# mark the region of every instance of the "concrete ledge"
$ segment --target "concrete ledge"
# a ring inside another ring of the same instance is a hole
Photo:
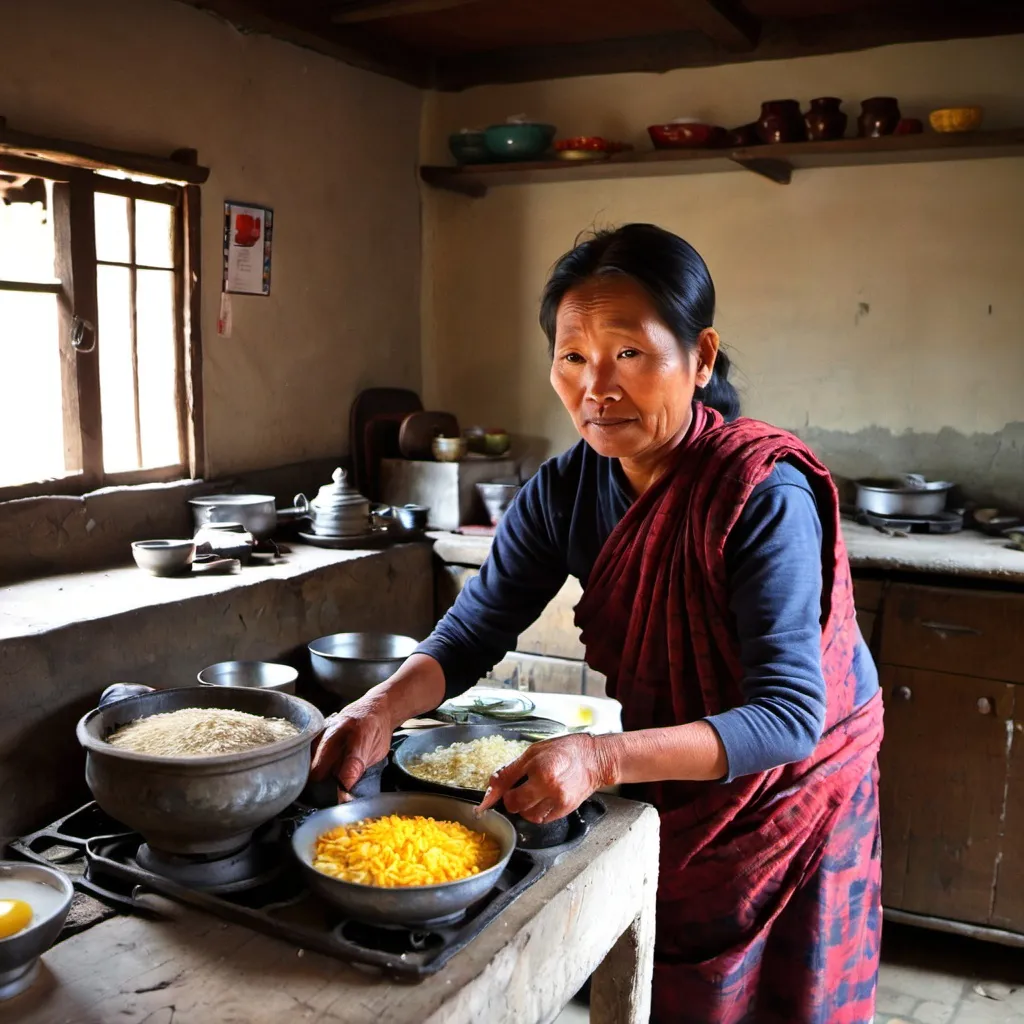
[[[856,569],[954,576],[1024,585],[1024,553],[1007,547],[1005,541],[970,531],[952,535],[915,535],[903,537],[885,535],[871,528],[844,521],[843,530],[852,567]],[[489,554],[492,538],[448,533],[430,534],[435,541],[435,554],[448,564],[479,567]]]
[[[378,551],[341,552],[296,545],[279,566],[245,568],[239,576],[155,579],[133,567],[26,582],[4,589],[0,601],[0,836],[20,834],[43,824],[89,798],[83,775],[84,758],[73,733],[77,719],[94,705],[102,689],[114,681],[132,681],[160,687],[192,684],[198,671],[216,661],[240,658],[283,660],[306,667],[305,643],[321,635],[339,631],[384,630],[423,638],[433,626],[433,575],[429,545],[411,544]],[[309,678],[300,677],[300,693],[311,694]]]

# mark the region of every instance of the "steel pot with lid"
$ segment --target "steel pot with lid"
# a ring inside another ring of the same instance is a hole
[[[295,507],[310,518],[313,532],[320,535],[336,537],[359,536],[381,527],[377,520],[378,513],[371,510],[370,502],[349,484],[347,471],[339,467],[332,474],[332,483],[321,487],[315,499],[309,501],[304,494],[297,494],[294,499]]]

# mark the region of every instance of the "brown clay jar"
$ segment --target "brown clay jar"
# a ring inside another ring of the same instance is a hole
[[[841,100],[834,97],[823,97],[810,100],[810,108],[804,115],[808,141],[828,141],[843,138],[847,125],[847,116],[841,109]]]
[[[862,101],[862,112],[858,120],[858,135],[862,137],[870,137],[875,138],[892,134],[901,119],[901,113],[896,99],[891,97],[876,97]]]
[[[780,143],[804,141],[806,137],[806,130],[798,102],[794,100],[765,101],[762,105],[761,115],[757,123],[758,134],[763,143]]]

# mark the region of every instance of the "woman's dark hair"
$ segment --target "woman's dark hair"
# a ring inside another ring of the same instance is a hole
[[[651,224],[634,223],[612,230],[599,230],[557,260],[545,287],[540,308],[540,323],[549,341],[549,352],[553,357],[558,309],[568,291],[595,277],[612,274],[626,275],[645,289],[663,322],[686,351],[692,351],[702,330],[713,325],[715,308],[714,284],[704,260],[690,244],[674,234]],[[737,391],[728,380],[731,360],[720,349],[709,384],[695,393],[699,399],[731,420],[739,415],[740,403]]]

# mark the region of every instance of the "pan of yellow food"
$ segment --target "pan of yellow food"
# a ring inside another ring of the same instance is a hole
[[[373,923],[415,925],[436,922],[458,915],[495,887],[516,845],[516,831],[505,817],[492,809],[477,819],[473,802],[431,793],[389,793],[357,800],[313,813],[296,829],[291,843],[310,887],[351,918]]]

